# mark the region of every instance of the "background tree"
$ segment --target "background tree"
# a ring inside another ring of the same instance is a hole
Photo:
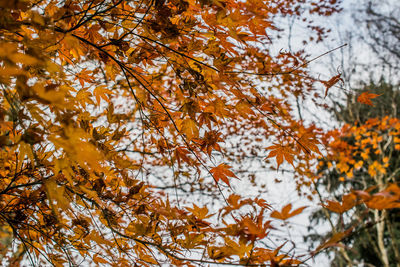
[[[362,10],[362,14],[357,19],[358,23],[363,25],[367,30],[367,34],[363,35],[363,39],[376,54],[383,63],[382,66],[386,66],[387,70],[397,71],[399,67],[400,57],[400,50],[398,47],[398,43],[400,40],[400,23],[399,19],[400,11],[400,7],[396,1],[385,0],[384,2],[368,1]]]
[[[399,236],[398,211],[397,206],[388,204],[392,209],[386,210],[383,205],[378,207],[367,203],[356,205],[351,201],[361,197],[353,192],[369,190],[371,194],[388,189],[398,182],[399,161],[398,142],[399,90],[398,77],[394,71],[398,66],[398,47],[395,42],[400,36],[398,28],[397,14],[399,10],[398,4],[390,1],[378,2],[368,2],[360,8],[361,12],[354,15],[359,26],[361,39],[372,49],[371,54],[377,56],[371,58],[375,60],[374,64],[370,64],[355,79],[359,79],[367,74],[370,78],[369,83],[357,81],[357,89],[344,90],[345,100],[341,101],[332,100],[333,105],[330,111],[341,126],[346,123],[340,130],[329,132],[327,136],[326,144],[328,151],[327,157],[320,160],[317,173],[320,179],[315,180],[315,186],[321,201],[325,203],[326,198],[336,202],[330,202],[323,208],[313,213],[310,218],[313,226],[324,223],[329,227],[330,231],[326,234],[315,232],[307,237],[306,240],[321,241],[350,229],[351,230],[343,239],[341,245],[346,247],[336,247],[329,250],[328,254],[333,252],[332,266],[346,266],[360,263],[373,266],[398,266],[399,258],[398,242]],[[354,77],[350,77],[358,62],[352,61],[347,63],[352,68],[346,69],[344,76],[348,82],[354,82]],[[380,80],[375,80],[376,74],[384,70]],[[391,192],[387,196],[395,193]]]
[[[259,264],[284,265],[300,263],[292,250],[284,251],[282,245],[270,242],[269,233],[274,229],[272,220],[285,221],[303,211],[288,205],[281,211],[275,211],[261,198],[248,199],[232,193],[230,186],[236,176],[231,170],[232,163],[251,154],[270,160],[275,158],[278,166],[285,160],[295,166],[297,157],[310,157],[317,151],[315,127],[304,125],[292,116],[291,96],[318,99],[306,67],[309,58],[302,52],[271,54],[268,47],[280,30],[274,21],[280,16],[294,16],[309,23],[318,41],[327,33],[308,19],[313,16],[327,16],[339,10],[339,4],[333,0],[286,1],[184,0],[126,1],[122,0],[60,1],[0,0],[0,102],[0,223],[2,227],[2,260],[4,264],[17,264],[24,260],[34,265],[86,265],[90,263],[117,266],[174,264],[187,266],[215,263],[250,265]],[[195,192],[218,197],[221,204],[211,212],[207,206],[183,197]],[[338,76],[325,82],[328,88],[338,81]]]
[[[337,201],[345,199],[347,195],[356,190],[372,193],[383,191],[392,183],[397,184],[400,167],[399,162],[399,139],[398,134],[399,120],[388,116],[396,113],[397,105],[392,105],[397,99],[393,100],[393,95],[397,95],[392,86],[383,82],[379,86],[373,85],[357,91],[359,94],[377,91],[384,94],[375,100],[377,107],[362,113],[365,107],[349,99],[346,106],[342,106],[340,110],[335,112],[337,116],[348,123],[341,130],[332,131],[327,134],[326,144],[328,148],[328,156],[321,160],[318,167],[318,175],[320,179],[316,180],[315,185],[317,191],[321,198],[324,192],[329,194],[323,198]],[[399,237],[398,208],[386,210],[382,207],[377,208],[367,204],[354,206],[350,205],[345,211],[334,209],[329,205],[313,213],[310,218],[313,225],[326,221],[331,229],[327,235],[315,232],[305,240],[321,241],[334,234],[351,228],[354,232],[344,239],[343,243],[348,249],[333,248],[334,258],[331,262],[332,266],[343,266],[360,263],[376,266],[396,266],[399,258],[397,241]],[[373,118],[367,118],[370,114]]]

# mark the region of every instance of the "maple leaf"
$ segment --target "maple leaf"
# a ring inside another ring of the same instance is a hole
[[[263,249],[255,240],[264,239],[272,228],[270,222],[263,219],[263,211],[273,209],[264,200],[236,195],[227,198],[228,206],[220,209],[196,205],[192,194],[199,191],[206,202],[218,193],[220,180],[229,186],[232,178],[237,178],[229,165],[223,163],[209,170],[215,181],[199,177],[214,163],[215,153],[239,167],[248,154],[257,155],[259,147],[250,141],[254,137],[261,143],[265,137],[289,143],[287,147],[275,146],[268,156],[275,157],[279,165],[285,160],[293,165],[294,141],[281,134],[283,129],[294,133],[299,127],[291,113],[292,107],[287,98],[293,92],[293,85],[306,88],[296,91],[296,96],[305,97],[313,85],[304,83],[305,70],[297,69],[295,75],[271,75],[272,83],[279,87],[275,96],[245,77],[263,70],[279,73],[305,54],[302,53],[274,56],[266,50],[255,49],[255,45],[269,39],[266,30],[278,33],[275,15],[304,16],[291,11],[303,7],[309,11],[315,8],[333,12],[336,6],[328,0],[317,1],[311,8],[308,2],[284,0],[285,9],[276,9],[274,1],[252,1],[230,0],[140,1],[43,0],[39,1],[0,1],[0,171],[0,235],[10,240],[1,243],[0,256],[4,265],[17,265],[29,261],[55,266],[74,265],[77,261],[83,265],[149,266],[159,264],[192,266],[203,262],[212,264],[237,262],[261,265],[296,263],[285,255],[278,255],[279,249]],[[313,137],[296,133],[308,149],[317,151]],[[285,208],[280,218],[295,215],[301,211]],[[196,251],[206,251],[201,260],[189,257]],[[176,201],[171,203],[168,196],[170,188],[176,192]],[[212,224],[205,220],[218,213]],[[275,116],[274,120],[265,120],[265,115]],[[189,204],[190,208],[181,208],[179,203]],[[73,258],[65,248],[74,249]],[[235,72],[232,68],[239,67],[243,73]],[[238,148],[230,144],[234,138]],[[282,129],[278,122],[287,122]],[[256,82],[264,80],[257,74]],[[228,217],[235,221],[227,225]]]
[[[193,213],[196,217],[196,218],[200,219],[204,219],[208,218],[212,216],[212,214],[208,214],[209,212],[207,207],[205,206],[201,208],[199,207],[195,204],[193,204],[193,208],[187,207],[185,208],[189,211]]]
[[[84,69],[80,71],[80,72],[76,74],[75,79],[78,79],[82,87],[84,87],[85,82],[89,83],[93,81],[93,76],[91,71],[84,68]]]
[[[102,98],[104,101],[108,101],[109,99],[109,95],[113,92],[110,90],[105,88],[105,86],[97,86],[93,91],[93,95],[95,96],[97,104],[99,105]]]
[[[182,147],[177,147],[175,150],[175,156],[177,160],[179,166],[181,164],[181,160],[189,164],[191,163],[190,156],[189,158],[190,152],[186,149],[188,148]]]
[[[217,183],[220,179],[221,180],[230,186],[229,177],[237,178],[237,176],[229,169],[232,168],[228,165],[223,163],[219,165],[218,166],[211,169],[210,170],[211,174]]]
[[[368,105],[373,106],[371,99],[373,99],[377,97],[382,95],[383,94],[378,94],[370,93],[367,91],[362,93],[357,97],[357,101],[364,104]]]
[[[319,142],[312,133],[306,132],[305,133],[301,135],[301,137],[297,140],[298,142],[298,146],[304,153],[308,153],[313,152],[320,153],[319,149],[317,145]]]
[[[328,200],[326,205],[322,205],[326,208],[336,213],[343,213],[349,210],[355,206],[358,202],[356,196],[353,194],[348,194],[343,196],[342,203],[337,202]]]
[[[243,225],[244,229],[243,233],[244,232],[248,236],[250,240],[261,239],[267,236],[268,234],[265,226],[264,228],[260,221],[258,222],[254,222],[251,218],[247,217],[246,217],[242,220],[241,224]]]
[[[329,239],[318,246],[315,252],[318,252],[328,247],[336,246],[340,246],[339,242],[342,240],[351,233],[353,229],[351,228],[343,232],[339,232],[332,235]]]
[[[219,133],[216,131],[210,131],[205,133],[203,139],[198,142],[200,145],[203,151],[207,152],[207,153],[211,158],[211,154],[213,150],[213,149],[218,151],[221,152],[221,148],[218,143],[219,142],[223,141],[221,137],[220,139],[220,133]]]
[[[182,120],[181,128],[181,132],[185,134],[188,139],[190,140],[194,138],[197,138],[199,134],[199,129],[198,129],[195,121],[191,119],[188,118],[183,121]]]
[[[398,185],[396,184],[389,184],[388,187],[380,192],[374,194],[367,197],[364,197],[364,202],[369,208],[373,209],[382,210],[387,209],[400,208],[400,201],[399,203],[400,195],[400,189]]]
[[[321,80],[321,84],[322,82],[326,88],[325,91],[324,97],[325,99],[328,94],[329,89],[333,86],[340,81],[343,83],[344,82],[342,78],[341,79],[341,74],[339,74],[326,81]]]
[[[301,213],[307,207],[305,206],[298,208],[292,211],[291,212],[292,206],[293,205],[289,203],[288,205],[284,206],[280,212],[276,210],[271,213],[271,217],[276,218],[282,220],[286,220]]]
[[[293,163],[294,156],[293,155],[295,154],[289,147],[280,145],[281,144],[275,144],[266,148],[267,150],[271,150],[267,157],[268,158],[275,157],[276,159],[278,170],[279,168],[279,167],[283,162],[283,160],[285,160],[291,164],[293,166],[294,166]]]

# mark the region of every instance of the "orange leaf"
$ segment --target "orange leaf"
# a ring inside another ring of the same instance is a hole
[[[237,178],[235,174],[229,169],[231,168],[230,166],[223,163],[213,168],[210,171],[216,182],[217,182],[220,180],[221,180],[227,184],[230,185],[228,177],[232,177]]]
[[[358,203],[357,198],[355,194],[347,194],[349,195],[344,195],[342,200],[342,204],[338,202],[328,200],[327,203],[329,204],[323,206],[333,212],[338,213],[343,213],[349,210],[355,206]]]
[[[267,147],[267,149],[272,149],[267,157],[267,158],[274,157],[276,157],[276,160],[279,168],[284,159],[288,162],[293,166],[293,161],[294,157],[293,156],[294,152],[289,148],[285,146],[283,146],[279,144],[275,144],[275,145]]]
[[[208,208],[205,206],[201,208],[194,204],[193,203],[193,208],[187,207],[186,209],[191,212],[195,215],[197,219],[205,219],[210,217],[213,215],[209,215],[208,212]]]
[[[319,144],[318,140],[316,140],[312,133],[305,132],[298,140],[298,146],[303,152],[309,154],[307,153],[313,152],[320,153],[319,149],[317,145],[318,144]]]
[[[181,129],[182,133],[184,133],[189,140],[194,139],[192,138],[197,138],[199,134],[199,130],[196,125],[196,122],[191,119],[187,118],[182,122]]]
[[[267,236],[267,234],[268,234],[266,230],[263,226],[262,224],[254,222],[251,218],[247,217],[245,217],[242,222],[243,225],[245,229],[244,232],[253,240],[257,238],[257,239],[261,239]]]
[[[106,101],[110,100],[108,95],[112,93],[112,91],[108,89],[107,90],[105,86],[98,86],[94,89],[93,94],[95,96],[97,104],[99,105],[101,100],[102,99]]]
[[[93,256],[93,261],[98,264],[100,263],[105,264],[109,264],[109,262],[98,255],[97,254]]]
[[[330,79],[331,80],[326,81],[322,81],[320,82],[324,84],[326,88],[324,97],[325,99],[328,93],[328,90],[334,85],[340,81],[343,83],[344,82],[342,78],[341,77],[340,78],[341,74],[339,74],[335,76]]]
[[[380,192],[373,194],[370,199],[367,199],[367,200],[363,202],[371,209],[375,209],[382,210],[387,209],[400,208],[400,201],[399,203],[400,195],[400,188],[395,184],[390,184],[386,189]]]
[[[190,157],[189,156],[190,152],[184,147],[177,147],[175,151],[175,156],[177,160],[179,166],[181,164],[181,160],[189,164],[191,163]]]
[[[377,94],[369,93],[368,91],[360,94],[357,99],[358,102],[368,105],[373,106],[371,99],[375,98],[383,94]]]
[[[339,232],[335,234],[328,240],[317,247],[316,252],[317,252],[325,248],[335,246],[340,246],[339,242],[342,240],[352,232],[352,228],[349,229],[343,232]]]
[[[297,215],[301,213],[306,207],[306,206],[301,207],[296,209],[291,212],[290,211],[292,208],[292,204],[288,204],[282,208],[281,212],[277,211],[273,211],[271,214],[271,217],[276,218],[281,220],[285,220],[292,217]]]

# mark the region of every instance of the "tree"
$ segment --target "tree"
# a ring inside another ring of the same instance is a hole
[[[398,86],[387,83],[383,78],[379,82],[375,82],[372,80],[367,84],[362,84],[361,89],[357,89],[346,95],[346,103],[334,102],[333,107],[329,110],[334,114],[336,121],[350,124],[364,124],[368,120],[372,118],[383,117],[387,116],[394,117],[399,117],[400,108],[398,105],[400,98],[398,88]]]
[[[310,218],[313,225],[323,222],[329,222],[331,229],[327,236],[349,231],[338,240],[348,249],[338,248],[333,248],[334,256],[331,266],[346,266],[360,263],[375,266],[396,266],[400,258],[397,241],[399,238],[398,205],[395,199],[399,193],[398,182],[399,162],[398,162],[400,146],[399,132],[400,122],[398,118],[398,88],[382,81],[377,85],[372,83],[361,90],[356,90],[357,98],[353,95],[349,95],[345,105],[339,105],[334,109],[336,117],[339,121],[347,123],[340,129],[327,133],[325,143],[328,150],[328,155],[319,161],[318,170],[319,179],[315,183],[316,190],[325,204],[323,208],[314,212]],[[355,101],[363,96],[375,96],[382,95],[374,101],[374,108],[369,108]],[[326,234],[314,233],[306,238],[318,242],[327,238]],[[322,198],[320,192],[327,192],[329,196],[326,203]]]
[[[279,29],[274,20],[280,16],[294,16],[309,22],[320,40],[326,32],[313,24],[309,16],[317,15],[326,16],[339,11],[339,3],[331,0],[290,1],[176,0],[126,1],[122,0],[66,1],[50,1],[15,0],[0,2],[0,83],[2,87],[0,113],[0,222],[2,229],[2,263],[16,264],[29,260],[32,265],[76,265],[89,263],[122,266],[134,264],[148,266],[157,264],[190,265],[211,263],[288,265],[301,262],[294,255],[281,250],[283,245],[268,246],[265,241],[273,228],[271,218],[285,220],[300,213],[304,208],[292,210],[290,205],[281,211],[275,211],[261,198],[246,198],[230,193],[230,185],[236,176],[231,168],[235,159],[229,156],[235,147],[230,144],[240,142],[237,158],[243,158],[248,152],[247,147],[254,140],[258,141],[251,151],[269,160],[275,157],[278,167],[285,160],[293,165],[296,157],[310,157],[318,151],[314,130],[292,117],[290,97],[314,97],[313,80],[306,70],[307,58],[303,52],[273,54],[259,45],[271,43]],[[208,193],[226,200],[221,208],[211,212],[207,207],[178,196],[183,192],[191,196],[194,192]],[[330,88],[337,78],[326,83]],[[218,161],[215,155],[221,155],[223,160]]]
[[[304,239],[311,240],[316,247],[320,241],[324,243],[333,238],[331,245],[339,244],[327,250],[327,254],[333,255],[332,266],[345,266],[361,264],[368,266],[398,266],[399,259],[397,239],[399,238],[398,207],[392,203],[390,197],[396,195],[398,190],[394,184],[398,184],[398,141],[397,132],[399,112],[399,91],[396,70],[398,66],[398,50],[396,41],[399,37],[397,15],[399,9],[397,1],[385,1],[377,2],[365,1],[354,15],[358,30],[356,34],[371,51],[372,57],[356,80],[358,89],[343,90],[345,94],[344,100],[331,99],[333,104],[330,111],[340,125],[340,129],[328,132],[324,140],[329,155],[320,159],[318,168],[311,177],[315,185],[316,192],[314,192],[325,206],[313,213],[310,219],[310,231],[322,222],[329,228],[328,233],[314,232]],[[355,79],[350,77],[360,63],[359,59],[352,62],[353,55],[350,54],[349,59],[341,66],[349,64],[351,68],[343,68],[345,80],[350,83]],[[360,81],[365,74],[370,77],[370,82]],[[372,206],[371,199],[378,202]],[[374,78],[381,76],[380,81]]]
[[[399,66],[398,63],[400,59],[400,50],[398,47],[398,43],[400,40],[400,22],[398,18],[400,14],[400,5],[395,1],[386,0],[378,3],[376,3],[369,1],[364,6],[362,14],[358,20],[361,25],[367,29],[367,33],[363,39],[378,56],[382,61],[383,65],[389,69],[398,70]]]

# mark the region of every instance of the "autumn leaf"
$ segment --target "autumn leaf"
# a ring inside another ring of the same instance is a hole
[[[186,135],[186,137],[190,140],[194,138],[197,138],[199,134],[199,130],[196,125],[196,122],[191,119],[188,118],[184,120],[181,125],[181,132]]]
[[[189,164],[191,163],[190,156],[189,158],[190,152],[186,149],[188,148],[182,147],[177,147],[175,150],[175,156],[177,160],[179,166],[181,163],[181,161],[183,161]]]
[[[93,261],[98,264],[100,263],[103,264],[109,264],[109,262],[98,255],[94,255],[93,257]]]
[[[307,154],[311,152],[320,153],[318,146],[319,142],[312,133],[306,132],[305,133],[301,135],[301,136],[297,141],[298,146],[300,150]]]
[[[387,188],[377,193],[373,194],[368,197],[364,197],[364,202],[368,207],[368,208],[380,210],[398,208],[400,208],[400,187],[396,184],[388,184]]]
[[[343,213],[349,210],[358,204],[357,198],[356,195],[351,193],[343,196],[342,203],[341,203],[334,201],[328,200],[327,203],[328,204],[322,205],[326,208],[336,213]]]
[[[299,121],[292,113],[291,95],[307,100],[312,98],[313,83],[304,81],[309,75],[307,68],[292,69],[307,52],[277,54],[256,47],[280,33],[279,16],[289,16],[302,20],[315,10],[322,8],[321,16],[337,12],[336,4],[329,0],[283,1],[282,9],[273,1],[252,1],[230,0],[140,1],[42,0],[38,1],[0,1],[0,215],[0,229],[11,225],[4,237],[0,231],[0,258],[3,265],[17,266],[29,261],[41,266],[104,265],[131,266],[218,264],[269,265],[297,263],[295,255],[278,254],[283,244],[266,249],[263,243],[272,229],[272,219],[263,217],[264,211],[273,209],[266,201],[242,190],[226,199],[227,205],[219,203],[231,189],[220,187],[219,180],[230,186],[231,179],[236,178],[231,166],[249,175],[249,183],[258,187],[255,171],[244,163],[249,157],[258,161],[266,142],[273,142],[268,157],[275,157],[279,167],[285,160],[293,165],[294,155],[299,155],[299,166],[303,156],[295,138],[311,151],[317,151],[317,141],[299,128]],[[299,214],[303,208],[292,210],[289,206],[273,216],[283,219]],[[266,78],[265,73],[276,90],[262,86]],[[203,178],[205,173],[211,174],[214,179]],[[325,83],[330,87],[336,80],[331,80]],[[212,168],[220,160],[227,162]],[[204,251],[200,260],[197,251]],[[216,203],[205,206],[198,203]]]
[[[292,204],[287,204],[289,205],[284,206],[280,212],[275,210],[271,213],[271,217],[276,218],[282,220],[286,220],[299,214],[307,207],[305,206],[298,208],[292,211],[291,212],[292,206]]]
[[[246,217],[240,222],[244,228],[244,232],[247,234],[252,241],[257,239],[261,239],[267,236],[267,229],[259,222],[257,222],[253,221],[250,217]]]
[[[102,98],[104,101],[108,101],[109,99],[109,95],[113,92],[110,90],[105,88],[105,86],[97,86],[93,91],[93,95],[95,96],[97,104],[99,105]]]
[[[341,246],[340,241],[342,240],[352,232],[352,228],[349,229],[343,232],[340,232],[336,233],[333,235],[326,241],[319,245],[315,251],[316,252],[318,252],[322,250],[323,249],[334,246]]]
[[[230,185],[229,179],[230,177],[234,178],[238,178],[237,177],[230,169],[231,167],[223,163],[215,167],[210,169],[210,171],[212,175],[216,182],[218,182],[220,179],[228,185]]]
[[[339,74],[326,81],[322,81],[321,79],[321,83],[323,83],[326,88],[325,91],[325,93],[324,97],[325,99],[328,94],[329,89],[337,83],[341,81],[342,83],[344,82],[342,78],[341,79],[341,74]]]
[[[241,102],[237,103],[235,107],[239,114],[245,117],[249,117],[247,116],[254,114],[253,109],[252,111],[251,106],[248,102],[244,101],[239,101]]]
[[[225,241],[228,247],[232,250],[241,258],[246,255],[251,251],[252,247],[251,243],[249,243],[249,244],[241,240],[238,243],[227,237],[225,237]]]
[[[376,94],[367,92],[363,92],[357,97],[357,101],[364,104],[368,105],[373,106],[371,99],[373,99],[377,97],[383,95],[381,94]]]
[[[279,167],[283,162],[283,160],[285,160],[293,166],[294,153],[289,147],[280,145],[281,144],[275,144],[266,148],[267,150],[271,150],[267,157],[268,158],[275,157],[276,159],[278,169]]]
[[[193,208],[187,207],[186,209],[193,213],[196,217],[196,218],[200,219],[204,219],[208,218],[212,216],[212,214],[208,214],[209,212],[207,207],[205,206],[201,208],[199,207],[195,204],[193,204]]]

